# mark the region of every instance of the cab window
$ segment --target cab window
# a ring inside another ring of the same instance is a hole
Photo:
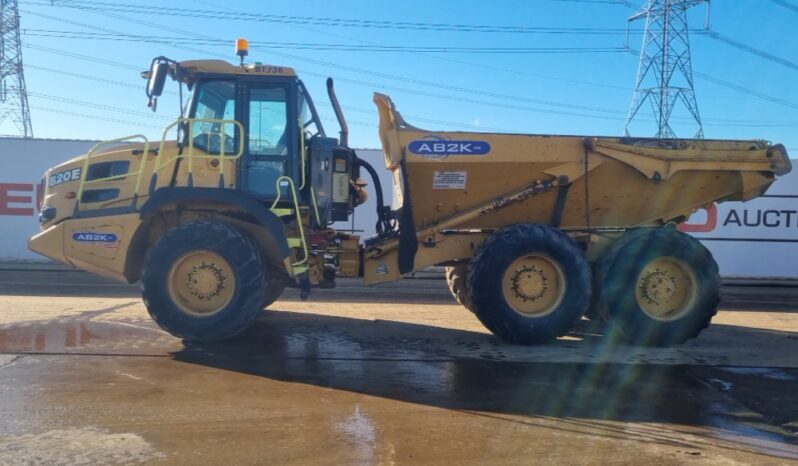
[[[223,123],[218,120],[235,120],[235,83],[227,81],[208,81],[199,88],[194,118],[198,120],[192,123],[190,135],[193,139],[193,146],[212,154],[225,154],[232,155],[237,152],[235,143],[236,135],[236,126],[232,123]]]
[[[288,88],[279,86],[265,87],[249,86],[247,141],[248,158],[247,167],[247,190],[257,195],[268,198],[276,196],[278,190],[277,180],[288,172],[290,161],[288,157],[291,145],[290,135],[294,133],[288,123]]]
[[[281,87],[273,88],[250,88],[249,117],[249,136],[248,147],[250,155],[286,156],[288,152],[288,121],[286,89]]]

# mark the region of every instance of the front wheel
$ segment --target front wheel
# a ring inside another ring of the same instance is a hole
[[[276,279],[271,281],[269,285],[265,294],[264,302],[261,306],[262,309],[266,309],[270,306],[280,298],[284,292],[287,285],[287,281],[283,280]]]
[[[233,227],[222,222],[202,220],[185,224],[167,232],[148,253],[141,279],[143,300],[153,320],[162,328],[171,334],[191,341],[217,341],[233,337],[247,328],[257,316],[265,301],[269,282],[268,272],[264,267],[259,253],[245,235]]]
[[[610,335],[618,334],[632,343],[649,346],[664,346],[678,344],[696,336],[708,325],[717,311],[721,282],[718,267],[711,254],[698,240],[675,229],[666,227],[655,229],[646,228],[630,231],[610,246],[600,265],[598,281],[599,311],[607,322]]]

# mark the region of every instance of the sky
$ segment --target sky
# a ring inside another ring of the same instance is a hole
[[[155,114],[147,108],[141,71],[147,69],[153,56],[164,55],[173,59],[223,58],[235,63],[234,40],[242,36],[252,43],[248,61],[294,67],[312,94],[328,134],[337,134],[338,128],[327,100],[324,78],[332,76],[350,126],[350,146],[364,148],[379,148],[373,92],[388,93],[409,123],[425,129],[548,134],[622,135],[638,68],[643,22],[633,23],[627,51],[627,19],[644,0],[570,0],[346,1],[312,1],[290,0],[209,2],[200,0],[163,2],[123,0],[19,0],[24,63],[34,135],[41,138],[108,139],[140,132],[159,141],[162,128],[178,115],[177,86],[170,82]],[[705,34],[706,6],[694,6],[689,15],[696,95],[707,138],[762,139],[783,143],[798,155],[798,72],[798,0],[712,0],[711,35]],[[652,136],[656,130],[647,108],[643,120],[632,127],[633,136]],[[673,121],[679,137],[691,137],[695,130],[678,111]],[[523,48],[532,53],[494,53],[503,48]],[[364,50],[377,46],[400,47],[400,51]],[[431,23],[457,26],[427,26]]]

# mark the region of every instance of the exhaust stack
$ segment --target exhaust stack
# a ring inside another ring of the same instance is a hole
[[[343,146],[348,147],[348,126],[335,93],[332,78],[327,78],[326,82],[328,95],[332,105],[341,129],[340,132],[340,144]]]

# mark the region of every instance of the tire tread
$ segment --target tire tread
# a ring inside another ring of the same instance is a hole
[[[667,240],[677,243],[676,249],[692,251],[696,256],[698,264],[707,269],[702,271],[703,281],[699,293],[705,294],[698,299],[706,304],[698,311],[701,315],[697,324],[681,332],[677,332],[678,338],[674,338],[672,333],[663,333],[658,337],[644,342],[636,331],[610,311],[603,292],[597,301],[599,313],[608,324],[611,330],[615,330],[628,341],[647,346],[666,346],[680,344],[696,337],[710,325],[711,321],[717,313],[720,300],[721,279],[718,266],[711,254],[699,241],[691,236],[669,227],[659,228],[639,228],[626,233],[612,244],[603,258],[598,268],[598,283],[604,284],[610,269],[627,251],[628,246],[635,242],[645,241],[653,247]]]
[[[466,289],[476,315],[483,324],[496,335],[509,342],[527,345],[550,342],[567,333],[587,310],[592,289],[591,269],[581,249],[563,231],[541,224],[514,224],[503,228],[495,233],[479,246],[469,262]],[[503,298],[492,295],[479,282],[500,272],[494,269],[496,260],[512,262],[513,248],[529,248],[531,244],[531,251],[548,252],[555,251],[566,260],[559,260],[565,271],[569,288],[559,308],[550,314],[539,318],[522,317],[507,305]]]
[[[142,273],[141,284],[142,298],[150,316],[164,330],[177,337],[192,341],[216,341],[231,338],[246,329],[259,314],[268,279],[259,253],[244,233],[223,222],[207,220],[200,220],[187,223],[167,231],[148,253]],[[192,317],[183,312],[172,302],[168,292],[168,274],[171,264],[165,264],[164,259],[170,257],[176,251],[188,251],[192,245],[199,245],[203,249],[210,249],[223,255],[235,270],[237,281],[233,302],[219,312],[223,319],[216,315],[206,318]],[[213,247],[205,247],[209,237],[213,239]]]

